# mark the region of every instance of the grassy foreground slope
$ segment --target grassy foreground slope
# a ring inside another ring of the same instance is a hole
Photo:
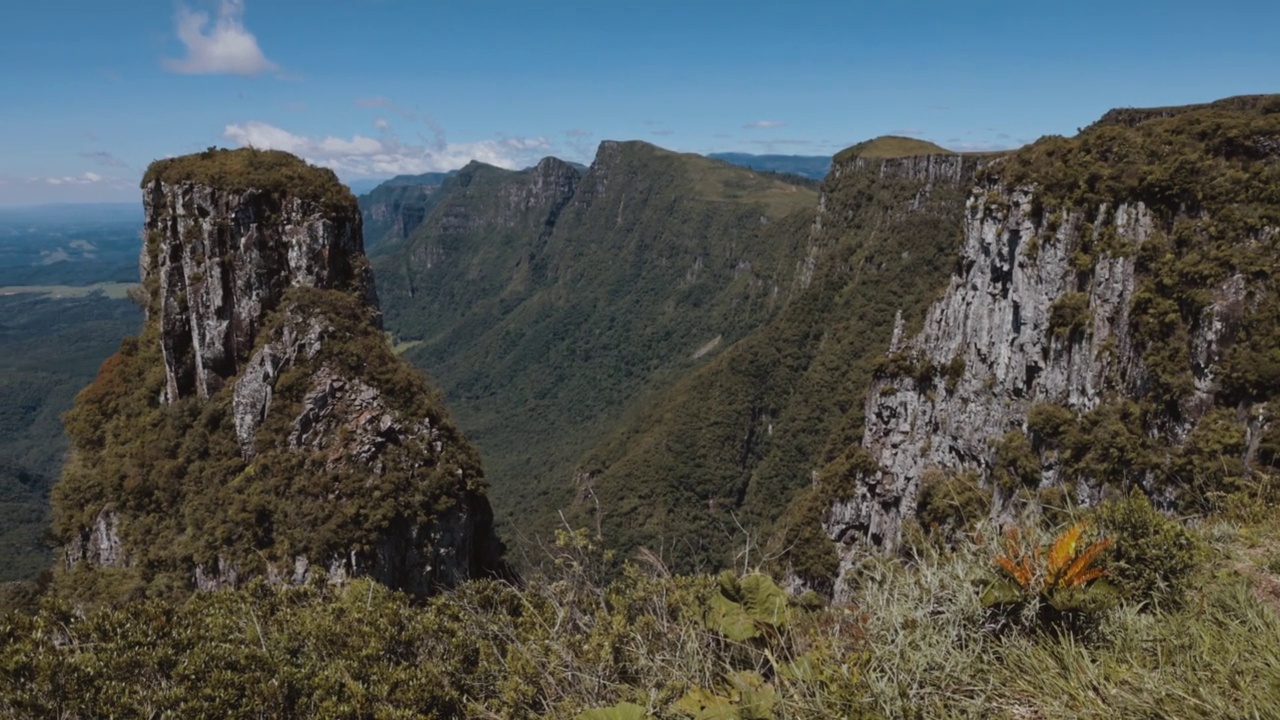
[[[418,606],[370,581],[283,589],[257,584],[235,591],[198,594],[176,605],[154,600],[84,614],[47,602],[35,616],[0,615],[0,714],[16,717],[178,716],[592,718],[1083,718],[1150,717],[1207,718],[1271,717],[1280,702],[1280,521],[1273,511],[1206,521],[1191,530],[1161,528],[1195,542],[1198,561],[1173,577],[1180,602],[1157,601],[1166,594],[1137,595],[1064,621],[1040,619],[1040,605],[1012,615],[984,605],[979,594],[995,575],[991,545],[974,536],[947,554],[925,548],[908,560],[873,558],[857,569],[862,579],[849,604],[825,607],[786,594],[760,575],[669,577],[660,565],[632,566],[608,586],[594,579],[603,559],[582,534],[564,535],[554,551],[553,575],[530,579],[524,588],[477,580]],[[1158,549],[1144,558],[1157,567],[1167,567]],[[1103,564],[1123,578],[1116,554]]]

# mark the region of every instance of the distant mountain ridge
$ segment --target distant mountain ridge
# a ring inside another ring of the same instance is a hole
[[[1234,170],[1264,178],[1278,146],[1272,124],[1280,101],[1262,96],[1191,108],[1115,111],[1075,139],[1051,138],[1004,153],[954,153],[920,139],[888,136],[859,143],[837,154],[820,194],[782,217],[761,212],[758,240],[692,225],[697,198],[728,200],[734,185],[782,177],[739,172],[637,143],[605,144],[588,174],[557,173],[566,192],[538,213],[515,186],[550,188],[550,178],[493,171],[458,205],[442,203],[410,244],[416,249],[379,267],[379,282],[402,283],[387,294],[391,330],[408,329],[400,304],[407,293],[438,308],[416,317],[453,318],[450,331],[432,336],[430,322],[411,332],[409,356],[435,369],[495,471],[495,487],[527,517],[570,502],[569,522],[597,528],[615,549],[680,543],[682,567],[722,565],[739,520],[748,531],[806,551],[791,569],[818,584],[834,582],[838,563],[861,542],[892,548],[927,504],[938,478],[976,477],[994,512],[1012,512],[1001,464],[1029,437],[1039,475],[1053,492],[1079,493],[1083,478],[1053,487],[1065,440],[1040,450],[1019,391],[1048,386],[1040,373],[1082,372],[1070,357],[1053,361],[1055,343],[1032,337],[1051,357],[1011,369],[994,363],[1014,351],[1002,347],[958,348],[946,322],[986,323],[1009,314],[1013,338],[1053,322],[1053,335],[1070,338],[1091,328],[1095,270],[1122,252],[1151,264],[1137,249],[1156,222],[1129,209],[1138,197],[1149,207],[1176,201],[1187,213],[1206,197],[1224,203],[1214,233],[1232,221]],[[1128,380],[1123,391],[1210,402],[1248,399],[1257,418],[1275,366],[1255,325],[1226,325],[1227,336],[1206,335],[1194,313],[1170,337],[1200,338],[1185,348],[1146,335],[1147,356],[1128,355],[1132,367],[1151,362],[1148,381]],[[1251,286],[1243,269],[1264,262],[1223,236],[1212,285],[1167,306],[1159,284],[1133,297],[1141,308],[1188,308],[1236,319],[1243,286],[1259,299],[1275,296],[1265,283]],[[976,301],[953,288],[955,310],[929,309],[957,273],[975,267],[991,275],[971,278],[1000,297],[1013,277],[1027,285],[1063,257],[1054,241],[1079,246],[1046,297],[996,303],[979,319],[963,315]],[[1106,407],[1125,423],[1146,423],[1153,438],[1174,426],[1200,444],[1196,408],[1135,404]],[[1232,448],[1238,437],[1261,439],[1261,448],[1245,443],[1238,461],[1251,468],[1280,456],[1280,432],[1262,420],[1230,425],[1223,408],[1210,418]],[[970,408],[997,407],[1002,429],[995,435],[986,420],[955,429],[949,445],[930,440],[955,387]],[[1154,446],[1138,439],[1132,460],[1150,484],[1172,472],[1218,477],[1194,462],[1155,463]],[[733,284],[698,287],[694,279],[715,265],[745,273],[750,291],[734,300]],[[1250,206],[1255,244],[1275,241],[1277,220],[1262,198]],[[1107,420],[1069,402],[1064,410],[1084,433]],[[989,207],[991,232],[1007,239],[978,243],[972,211]],[[915,443],[937,468],[895,450],[900,442]],[[1085,202],[1093,220],[1069,230],[1064,224]],[[654,307],[677,311],[683,322],[663,328]],[[1211,381],[1195,374],[1233,347]],[[721,172],[720,192],[708,193],[698,174]],[[1098,306],[1110,318],[1130,306],[1113,298]],[[1103,163],[1121,147],[1151,155]],[[488,224],[507,238],[500,241],[471,233]],[[747,191],[726,208],[771,197]],[[1198,452],[1166,437],[1174,457]],[[995,403],[982,394],[1006,387],[1013,396]],[[1072,472],[1094,472],[1092,460],[1077,457]],[[900,428],[903,415],[920,418],[918,431]],[[1186,353],[1199,353],[1189,372],[1178,370]],[[907,346],[929,317],[934,330]],[[1203,183],[1199,196],[1187,188],[1185,174]],[[1270,310],[1247,316],[1265,328]],[[1170,267],[1198,283],[1195,268]],[[689,354],[678,363],[671,350],[683,344]],[[1162,160],[1159,146],[1186,153]],[[1200,298],[1221,297],[1220,306],[1195,304]]]
[[[833,159],[829,156],[816,156],[769,154],[754,154],[735,152],[708,153],[707,157],[754,170],[801,176],[813,180],[821,180],[827,175]]]
[[[372,250],[385,242],[405,239],[418,227],[434,205],[437,192],[443,183],[459,171],[451,171],[443,173],[434,172],[417,175],[400,175],[380,183],[359,198],[367,249]]]

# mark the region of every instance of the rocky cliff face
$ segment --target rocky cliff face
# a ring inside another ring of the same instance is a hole
[[[875,380],[868,395],[863,443],[882,470],[863,478],[855,496],[833,506],[825,528],[833,538],[847,540],[856,535],[891,548],[897,546],[903,520],[913,514],[921,480],[928,469],[975,469],[989,475],[994,461],[994,444],[1006,431],[1023,430],[1029,408],[1037,402],[1050,402],[1085,411],[1099,404],[1105,391],[1130,391],[1139,374],[1129,327],[1129,307],[1136,285],[1133,257],[1100,256],[1086,293],[1091,312],[1089,332],[1056,333],[1051,321],[1054,302],[1077,288],[1077,274],[1070,260],[1086,222],[1084,213],[1073,213],[1051,239],[1032,216],[1033,191],[976,191],[968,203],[960,267],[944,297],[929,308],[922,332],[910,339],[897,338],[889,351],[916,366],[964,369],[939,382],[931,378],[923,383],[903,374]],[[1141,203],[1095,214],[1089,234],[1111,231],[1119,241],[1140,243],[1153,232],[1153,218]]]
[[[427,173],[416,176],[399,176],[380,185],[358,199],[363,222],[366,249],[371,251],[380,244],[407,239],[421,224],[443,195],[440,191],[452,173]]]
[[[207,400],[228,378],[238,374],[253,347],[262,321],[278,306],[286,290],[295,286],[350,290],[365,296],[370,308],[378,308],[370,270],[364,260],[360,216],[350,208],[343,211],[327,211],[306,200],[255,189],[235,190],[189,182],[167,183],[157,177],[144,189],[145,231],[148,242],[141,255],[143,283],[158,283],[159,301],[153,309],[161,326],[166,375],[166,401],[170,403],[190,394]]]
[[[436,391],[391,353],[380,329],[380,313],[362,248],[361,219],[351,196],[334,189],[336,178],[285,154],[243,150],[212,152],[156,163],[143,181],[147,240],[142,259],[143,283],[150,296],[145,331],[108,362],[67,418],[75,453],[55,494],[55,508],[70,576],[107,567],[147,586],[229,587],[255,577],[294,583],[306,581],[322,568],[330,580],[368,574],[393,587],[421,594],[497,568],[500,552],[477,458],[440,406]]]
[[[1280,131],[1280,103],[1253,103],[1113,114],[1076,140],[1049,139],[995,164],[969,193],[957,266],[945,294],[930,307],[920,333],[906,339],[899,333],[868,395],[862,445],[872,463],[825,513],[824,531],[841,545],[846,566],[865,543],[893,549],[916,512],[923,485],[969,472],[992,495],[990,518],[1008,521],[1051,493],[1070,506],[1095,504],[1108,488],[1137,483],[1167,504],[1209,504],[1259,468],[1258,449],[1272,434],[1267,403],[1276,388],[1264,389],[1242,365],[1258,361],[1259,337],[1271,332],[1274,291],[1270,279],[1280,202],[1263,188],[1276,177],[1276,153],[1255,152]],[[1113,157],[1123,147],[1128,157],[1102,167],[1115,182],[1093,180],[1106,190],[1084,196],[1073,178],[1089,173],[1084,158]],[[1159,177],[1178,162],[1198,170],[1183,186],[1154,193],[1132,178]],[[1223,136],[1252,148],[1245,153],[1218,143]]]

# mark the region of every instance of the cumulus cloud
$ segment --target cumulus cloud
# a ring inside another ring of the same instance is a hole
[[[390,123],[384,118],[376,118],[373,123],[374,127],[379,130],[388,130],[390,127]]]
[[[743,125],[744,129],[769,129],[785,127],[786,123],[781,121],[771,120],[760,120]]]
[[[178,59],[168,58],[164,60],[164,67],[171,72],[186,74],[228,74],[251,76],[277,69],[277,65],[266,58],[259,46],[256,38],[243,24],[244,0],[220,0],[216,19],[211,19],[207,13],[194,11],[180,4],[176,16],[176,32],[185,49],[185,57]]]
[[[108,167],[127,167],[126,163],[108,152],[104,151],[92,151],[90,152],[81,152],[79,155],[84,158],[92,160],[101,166]]]
[[[330,168],[346,177],[360,177],[445,171],[458,168],[473,160],[509,169],[525,167],[537,161],[550,147],[550,142],[544,137],[515,137],[466,143],[430,143],[419,145],[405,143],[388,131],[377,138],[355,135],[348,139],[331,136],[313,137],[298,135],[267,123],[253,121],[225,126],[224,138],[240,146],[282,150],[298,155],[313,164]]]

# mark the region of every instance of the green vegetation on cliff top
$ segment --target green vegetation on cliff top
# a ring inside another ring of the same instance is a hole
[[[155,161],[146,169],[141,185],[144,189],[157,180],[166,184],[193,183],[215,187],[228,191],[262,190],[278,195],[291,195],[309,200],[335,212],[358,212],[355,198],[330,169],[316,167],[287,152],[249,148],[234,149],[210,148],[203,152]]]
[[[331,587],[321,579],[301,588],[271,587],[259,582],[235,591],[196,594],[177,603],[146,599],[121,608],[89,610],[47,601],[37,615],[0,614],[0,714],[15,717],[179,716],[184,717],[330,717],[675,718],[1014,718],[1269,717],[1280,702],[1280,626],[1275,590],[1280,583],[1280,539],[1274,514],[1247,523],[1220,519],[1189,531],[1140,507],[1119,507],[1102,518],[1116,539],[1116,552],[1099,560],[1134,589],[1173,580],[1184,599],[1177,603],[1149,603],[1150,594],[1115,596],[1107,606],[1063,615],[1046,603],[1014,613],[982,602],[983,590],[997,580],[993,543],[967,536],[947,553],[923,548],[912,559],[866,558],[856,566],[848,602],[825,607],[811,595],[791,597],[759,574],[671,577],[660,565],[630,566],[609,584],[599,580],[604,558],[580,533],[564,533],[552,552],[551,572],[518,586],[478,580],[418,605],[365,579]],[[1197,552],[1177,550],[1185,539]],[[1175,563],[1160,560],[1171,549]]]
[[[897,136],[881,136],[854,145],[841,151],[835,155],[835,162],[844,163],[856,157],[871,159],[886,159],[937,154],[956,154],[932,142],[907,137]]]

